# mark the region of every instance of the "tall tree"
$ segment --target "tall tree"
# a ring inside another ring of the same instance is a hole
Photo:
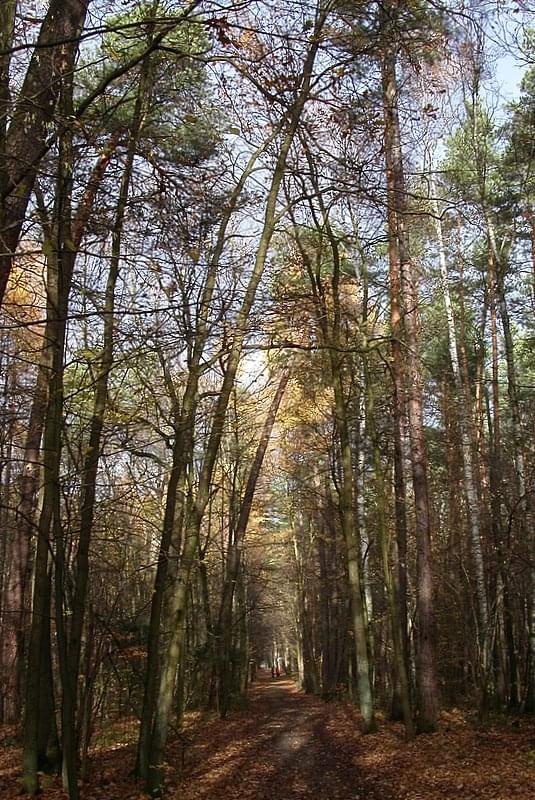
[[[3,148],[0,154],[0,305],[3,298],[29,201],[41,161],[48,148],[49,124],[54,117],[64,80],[72,77],[79,40],[90,0],[52,0],[41,25],[38,37],[19,93],[11,111],[11,121],[0,142]],[[8,45],[2,48],[2,112],[6,109],[10,94],[9,81],[9,51],[15,6],[15,2],[7,2],[2,9],[2,45]],[[7,117],[2,113],[3,125]]]
[[[431,557],[431,519],[430,515],[426,443],[423,423],[422,382],[422,369],[420,357],[420,330],[416,266],[411,257],[407,229],[407,192],[405,183],[397,103],[399,95],[396,74],[396,45],[388,46],[381,62],[385,119],[385,154],[389,200],[395,212],[390,221],[395,227],[389,227],[389,238],[397,253],[400,274],[399,299],[394,298],[395,309],[402,301],[402,316],[405,335],[405,367],[408,390],[407,407],[408,412],[418,560],[417,605],[417,647],[416,676],[418,693],[417,710],[417,727],[422,732],[436,729],[438,703],[435,658],[433,592],[433,583]],[[392,269],[392,258],[390,271],[395,279],[390,291],[397,292],[397,271]]]

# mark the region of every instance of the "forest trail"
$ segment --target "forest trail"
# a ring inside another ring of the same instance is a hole
[[[477,728],[457,708],[442,712],[438,733],[406,742],[402,724],[386,722],[380,715],[380,730],[366,737],[359,734],[360,716],[355,706],[347,702],[326,703],[318,697],[304,694],[287,678],[275,680],[262,671],[250,690],[247,705],[231,713],[226,720],[199,712],[188,712],[183,735],[172,735],[165,764],[165,800],[533,800],[535,775],[535,720],[526,717],[515,726],[502,719],[498,724]],[[87,778],[81,790],[81,800],[140,800],[147,798],[142,783],[135,781],[132,774],[138,726],[132,718],[113,730],[114,745],[101,743],[92,750]],[[13,800],[21,795],[20,776],[21,750],[14,743],[14,728],[0,728],[0,800]],[[66,800],[59,777],[43,776],[43,800]]]
[[[261,673],[249,692],[247,705],[233,712],[224,720],[198,712],[187,713],[183,735],[172,735],[165,764],[165,800],[533,800],[535,773],[535,720],[527,718],[514,727],[506,722],[482,728],[472,725],[458,708],[442,712],[438,732],[407,743],[401,723],[388,723],[381,717],[379,731],[364,737],[359,732],[360,716],[355,706],[347,702],[326,703],[316,696],[303,694],[289,678],[273,680],[268,673]],[[116,744],[96,746],[92,751],[87,779],[81,790],[81,800],[146,800],[143,785],[132,777],[138,723],[130,719],[112,732]],[[21,748],[7,746],[15,731],[0,728],[0,800],[13,800],[22,795],[20,781]],[[43,776],[43,800],[66,800],[59,777]]]
[[[181,754],[175,742],[169,750],[168,800],[320,800],[533,800],[535,724],[526,718],[518,729],[504,723],[479,729],[472,725],[460,710],[443,711],[438,732],[406,742],[402,724],[385,721],[380,714],[379,732],[366,736],[359,734],[360,714],[355,706],[346,702],[326,703],[316,696],[305,694],[288,678],[272,680],[270,674],[261,672],[250,690],[248,706],[229,715],[226,720],[196,718],[188,728],[183,773],[179,778],[177,766]]]
[[[362,790],[358,767],[330,735],[327,726],[326,704],[318,698],[301,693],[292,681],[282,678],[273,680],[268,673],[262,673],[250,692],[248,710],[225,721],[226,735],[216,748],[216,741],[193,744],[186,755],[185,774],[188,798],[211,800],[221,797],[230,798],[239,797],[243,800],[271,800],[276,797],[286,800],[359,800],[373,797],[368,790]],[[192,770],[187,767],[192,762],[196,765]]]

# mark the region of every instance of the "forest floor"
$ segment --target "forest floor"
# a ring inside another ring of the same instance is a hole
[[[223,720],[190,715],[183,738],[172,743],[168,753],[166,798],[173,800],[270,800],[277,797],[286,800],[533,800],[535,796],[535,721],[522,718],[476,727],[459,710],[442,713],[438,732],[406,743],[401,725],[381,721],[379,732],[363,737],[358,732],[359,715],[351,704],[338,702],[328,703],[298,691],[294,683],[285,679],[274,680],[263,674],[251,690],[248,706]],[[133,726],[124,726],[123,742],[93,751],[89,778],[82,791],[83,800],[140,800],[144,795],[129,773],[134,759]],[[20,752],[12,743],[11,731],[0,729],[0,800],[10,800],[21,795],[19,776]],[[41,798],[56,800],[64,797],[56,778],[47,778]]]

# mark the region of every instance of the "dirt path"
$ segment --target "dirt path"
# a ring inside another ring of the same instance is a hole
[[[294,683],[283,679],[274,681],[265,673],[252,689],[247,706],[230,714],[226,721],[199,713],[188,713],[185,733],[171,737],[165,766],[166,800],[535,800],[535,720],[527,717],[486,727],[474,726],[459,709],[442,712],[438,732],[406,742],[402,725],[382,720],[378,732],[365,737],[359,734],[359,714],[354,704],[338,702],[328,703],[298,691]],[[145,797],[142,784],[134,780],[132,773],[138,727],[135,719],[119,722],[113,733],[113,744],[94,749],[91,757],[88,778],[81,791],[82,800],[140,800]],[[15,730],[0,729],[0,800],[15,800],[21,794],[20,777],[21,751],[12,742]],[[43,776],[43,800],[66,800],[59,777]]]
[[[291,800],[372,800],[371,794],[360,789],[358,768],[330,736],[326,724],[325,704],[321,700],[299,693],[292,682],[282,679],[273,681],[265,674],[252,690],[248,710],[229,718],[221,730],[221,723],[213,723],[212,738],[208,737],[202,743],[193,741],[186,755],[184,778],[179,796],[199,800],[215,800],[219,798],[241,798],[245,800],[272,800],[277,797]]]

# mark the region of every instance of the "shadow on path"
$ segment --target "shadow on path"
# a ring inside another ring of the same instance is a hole
[[[224,721],[209,724],[201,741],[193,739],[187,761],[181,789],[177,795],[184,799],[212,800],[240,798],[246,800],[364,800],[373,800],[370,792],[362,790],[355,758],[331,739],[326,723],[328,705],[319,699],[299,692],[294,683],[286,679],[272,680],[269,674],[262,674],[252,689],[248,708]]]

